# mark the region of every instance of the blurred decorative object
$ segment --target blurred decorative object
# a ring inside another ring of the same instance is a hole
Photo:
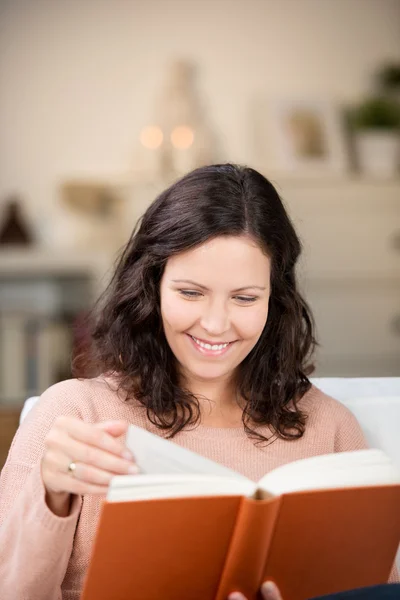
[[[163,141],[163,133],[160,127],[154,126],[148,126],[143,128],[140,135],[140,141],[143,147],[147,148],[151,150],[156,150],[162,145]]]
[[[122,233],[126,231],[122,226],[124,218],[125,202],[123,186],[99,181],[72,180],[61,183],[61,198],[68,212],[65,213],[63,223],[59,227],[58,241],[62,246],[69,245],[75,248],[88,248],[93,249],[106,247],[116,250],[125,240]]]
[[[400,334],[400,315],[396,315],[391,324],[392,328],[392,330],[395,334],[399,336]]]
[[[81,181],[70,181],[62,184],[61,189],[64,202],[75,211],[89,216],[95,218],[106,219],[116,210],[116,205],[119,200],[114,191],[108,186],[102,183],[97,183]]]
[[[400,112],[398,103],[383,96],[377,96],[366,99],[358,106],[353,109],[351,116],[351,123],[356,130],[383,130],[398,133],[400,126]]]
[[[359,169],[364,173],[379,177],[394,177],[398,172],[400,157],[400,104],[395,100],[382,95],[368,98],[350,112],[350,125],[354,133],[354,142]]]
[[[385,65],[378,71],[377,78],[378,87],[382,90],[383,93],[393,96],[400,101],[400,63],[389,63]]]
[[[2,222],[0,226],[0,245],[12,245],[25,246],[30,245],[34,242],[34,238],[25,218],[20,201],[16,196],[11,196],[5,203],[4,213],[2,216]]]
[[[391,239],[391,247],[397,251],[400,252],[400,231],[395,234],[394,234]]]
[[[176,61],[171,66],[166,75],[166,79],[160,94],[156,101],[154,123],[143,128],[140,134],[140,141],[141,147],[137,159],[138,168],[147,178],[158,177],[169,180],[199,166],[216,161],[215,139],[201,105],[198,92],[195,87],[195,66],[187,61]]]
[[[346,170],[348,161],[344,133],[338,111],[330,102],[324,101],[294,99],[275,102],[270,111],[271,128],[276,132],[272,137],[275,149],[277,169],[295,174],[314,175],[342,173]]]

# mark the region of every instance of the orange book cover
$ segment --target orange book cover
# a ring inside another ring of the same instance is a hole
[[[149,433],[136,431],[131,448],[144,475],[114,477],[107,498],[103,504],[81,600],[225,600],[232,591],[240,591],[250,600],[257,600],[261,582],[272,579],[281,590],[284,600],[307,600],[312,597],[387,582],[394,562],[400,539],[400,474],[388,457],[378,449],[306,458],[277,468],[255,483],[210,461]]]
[[[202,600],[225,600],[230,592],[237,590],[254,600],[262,580],[271,579],[277,583],[285,600],[305,600],[311,597],[348,589],[387,582],[400,540],[400,486],[301,492],[264,500],[231,496],[160,499],[104,503],[82,600],[186,600],[190,598]]]
[[[305,600],[317,596],[387,582],[394,562],[400,539],[400,486],[384,486],[373,488],[352,488],[333,490],[298,492],[270,500],[260,501],[245,498],[243,503],[222,575],[216,600],[225,600],[230,592],[239,590],[251,600],[257,598],[257,591],[263,581],[272,580],[277,584],[285,600]]]

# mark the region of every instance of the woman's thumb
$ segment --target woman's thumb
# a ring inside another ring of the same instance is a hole
[[[263,600],[282,600],[282,597],[277,587],[274,583],[270,581],[267,581],[262,584],[261,588],[261,592]]]

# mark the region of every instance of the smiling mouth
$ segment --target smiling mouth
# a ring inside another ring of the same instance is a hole
[[[195,344],[202,348],[206,350],[213,351],[220,351],[225,349],[229,346],[236,342],[228,342],[217,344],[211,344],[202,340],[199,339],[189,334],[188,334],[191,339],[195,342]]]

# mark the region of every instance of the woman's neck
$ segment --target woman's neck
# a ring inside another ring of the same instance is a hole
[[[242,420],[243,408],[241,407],[236,394],[236,387],[230,380],[219,380],[205,381],[191,378],[186,380],[186,388],[198,398],[201,412],[201,425],[208,427],[220,427],[218,428],[238,427],[242,425]]]

